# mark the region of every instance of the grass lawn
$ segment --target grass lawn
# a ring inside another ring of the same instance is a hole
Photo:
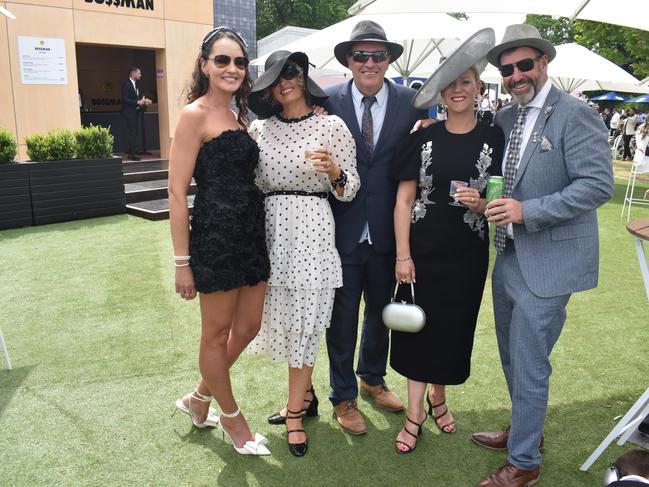
[[[367,419],[369,434],[354,438],[342,432],[332,417],[329,403],[326,347],[322,344],[313,379],[321,402],[320,417],[304,421],[311,446],[307,457],[296,460],[286,449],[284,427],[269,426],[264,418],[286,402],[286,368],[259,357],[242,356],[232,369],[235,394],[254,431],[267,435],[273,455],[265,458],[240,457],[217,431],[193,429],[186,415],[172,415],[174,400],[190,389],[197,379],[197,348],[200,326],[197,302],[185,303],[174,294],[172,256],[167,222],[151,222],[126,215],[0,232],[1,270],[0,321],[14,366],[13,372],[0,368],[0,486],[152,485],[287,486],[471,486],[505,462],[504,453],[481,449],[470,442],[470,432],[501,427],[508,423],[509,402],[497,352],[489,285],[486,291],[476,336],[472,376],[465,385],[449,388],[448,401],[458,423],[458,434],[442,436],[429,419],[414,454],[396,456],[393,443],[404,416],[377,410],[361,396],[359,404]],[[648,385],[649,310],[633,245],[620,214],[626,181],[618,180],[615,199],[600,210],[601,268],[599,288],[572,296],[567,323],[553,354],[553,371],[541,485],[547,487],[600,486],[604,468],[628,447],[611,446],[587,474],[577,469]],[[387,381],[405,399],[405,380],[390,370]],[[649,207],[637,207],[632,217],[649,216]]]

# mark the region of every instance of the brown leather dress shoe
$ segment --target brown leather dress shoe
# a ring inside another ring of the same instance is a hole
[[[510,427],[508,426],[504,431],[490,432],[480,432],[472,434],[471,439],[477,444],[488,449],[502,450],[507,449],[508,440]],[[540,442],[539,449],[543,449],[544,445],[544,437],[542,434]]]
[[[391,412],[401,412],[404,408],[402,402],[396,394],[389,390],[385,384],[375,386],[371,386],[361,379],[360,382],[360,386],[361,390],[370,396],[378,406]]]
[[[346,400],[334,406],[334,411],[337,421],[345,431],[353,435],[358,435],[365,434],[367,430],[364,419],[359,410],[357,409],[356,400]]]
[[[529,487],[537,483],[540,478],[540,470],[538,467],[531,471],[519,469],[508,463],[506,463],[496,472],[492,474],[486,479],[478,483],[473,487]]]

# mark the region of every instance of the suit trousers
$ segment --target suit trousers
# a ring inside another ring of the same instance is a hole
[[[127,130],[127,137],[128,142],[127,155],[131,156],[136,154],[137,138],[138,127],[137,120],[138,115],[136,111],[123,111],[123,118],[125,119]]]
[[[364,297],[365,304],[358,363],[356,374],[370,385],[379,385],[384,383],[389,345],[389,333],[381,318],[383,307],[389,302],[394,282],[394,255],[377,255],[370,243],[364,242],[359,244],[351,254],[341,256],[343,275],[343,287],[336,289],[331,325],[327,330],[326,337],[330,368],[331,402],[335,405],[346,400],[355,399],[358,394],[358,386],[354,368],[354,357],[357,341],[360,298]]]
[[[512,404],[511,426],[508,443],[509,462],[520,469],[532,470],[541,464],[541,455],[539,449],[547,408],[549,389],[549,378],[552,371],[549,356],[562,330],[566,316],[565,308],[570,298],[570,294],[547,298],[537,296],[529,289],[522,275],[513,240],[507,239],[504,253],[496,258],[492,279],[492,287],[496,333],[502,366],[507,383]]]

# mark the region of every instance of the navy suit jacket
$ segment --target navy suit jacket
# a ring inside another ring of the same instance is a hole
[[[395,151],[407,136],[415,122],[420,119],[428,118],[427,111],[414,109],[410,103],[416,92],[410,88],[387,81],[388,99],[384,122],[371,161],[364,143],[354,108],[351,87],[352,80],[326,89],[329,97],[325,105],[327,112],[342,118],[355,139],[357,156],[357,170],[361,180],[361,187],[352,202],[343,202],[330,198],[331,205],[336,223],[336,244],[341,256],[352,253],[358,244],[367,221],[375,253],[383,255],[395,252],[395,246],[393,215],[396,197],[397,183],[391,177],[391,166]]]
[[[122,112],[129,112],[134,113],[140,109],[140,105],[137,104],[139,99],[131,81],[129,77],[123,82],[122,87]]]

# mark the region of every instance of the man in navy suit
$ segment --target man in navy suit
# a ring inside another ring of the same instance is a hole
[[[382,309],[389,301],[394,281],[395,251],[393,216],[397,184],[390,178],[390,169],[395,150],[417,120],[426,118],[426,112],[413,109],[410,102],[416,91],[387,81],[384,77],[389,65],[401,55],[403,48],[400,44],[389,42],[382,27],[371,21],[361,21],[353,29],[350,40],[337,44],[333,52],[340,63],[352,70],[353,80],[330,88],[325,109],[331,114],[341,117],[354,136],[357,152],[357,168],[361,181],[361,187],[354,200],[347,203],[331,202],[336,224],[336,241],[343,268],[343,287],[337,289],[330,328],[326,331],[330,368],[331,399],[339,425],[350,434],[362,434],[366,432],[365,422],[357,407],[358,386],[355,375],[360,377],[360,388],[382,408],[396,412],[404,410],[402,402],[385,384],[389,337],[381,318]],[[357,369],[354,374],[354,357],[357,339],[359,307],[362,295],[365,302],[363,325]]]
[[[122,83],[122,115],[126,123],[128,134],[128,142],[127,155],[129,159],[134,160],[141,159],[136,155],[137,117],[139,111],[143,108],[144,102],[144,98],[139,96],[139,91],[136,83],[141,79],[141,70],[136,67],[131,67],[129,71],[129,78]]]

